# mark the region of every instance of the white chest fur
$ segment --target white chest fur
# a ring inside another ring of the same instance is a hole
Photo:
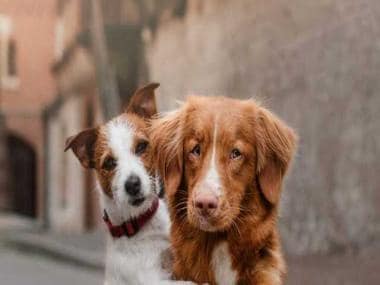
[[[168,217],[165,207],[161,205],[152,220],[147,223],[136,236],[130,238],[122,237],[118,239],[110,238],[108,243],[106,267],[106,285],[113,285],[131,284],[135,285],[156,284],[166,284],[165,281],[170,279],[170,274],[162,269],[161,262],[161,253],[169,247],[168,234],[168,228],[169,224]]]
[[[229,251],[227,242],[223,242],[217,246],[214,250],[212,256],[212,264],[217,285],[231,285],[236,283],[237,277],[237,273],[233,270],[232,265],[231,257]]]

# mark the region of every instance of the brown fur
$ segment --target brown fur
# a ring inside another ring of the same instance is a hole
[[[215,277],[210,264],[213,250],[222,240],[228,243],[233,266],[238,273],[238,284],[281,284],[285,273],[285,264],[282,257],[278,233],[276,228],[278,203],[283,179],[295,149],[296,137],[293,131],[267,110],[261,107],[253,101],[244,101],[218,97],[191,97],[181,109],[153,122],[151,137],[156,165],[163,177],[172,221],[171,236],[174,258],[173,272],[176,278],[186,280],[215,284]],[[193,206],[199,184],[209,167],[213,141],[214,122],[218,123],[217,148],[217,167],[221,176],[224,194],[220,198],[218,208],[210,219],[208,228],[201,230],[197,213]],[[237,159],[231,159],[230,153],[233,148],[238,148],[243,155]],[[202,155],[196,156],[190,151],[199,143]]]

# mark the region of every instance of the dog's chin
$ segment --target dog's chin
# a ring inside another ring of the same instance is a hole
[[[221,230],[217,226],[213,225],[206,221],[199,221],[198,224],[198,228],[203,231],[206,232],[217,232]]]
[[[195,214],[189,216],[189,220],[190,224],[204,232],[221,232],[226,230],[230,227],[230,223],[229,223],[222,217],[205,217],[201,215]]]
[[[142,205],[145,201],[146,199],[147,198],[143,196],[141,197],[134,198],[129,200],[129,204],[134,207],[138,207]]]
[[[137,208],[144,207],[148,204],[150,205],[153,201],[157,195],[158,194],[152,193],[147,194],[147,195],[131,198],[128,200],[128,204],[133,207],[137,209]]]

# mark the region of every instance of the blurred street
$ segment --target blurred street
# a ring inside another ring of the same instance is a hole
[[[102,284],[103,280],[103,275],[101,270],[91,269],[84,266],[80,266],[35,253],[8,246],[0,242],[0,268],[1,284],[10,285],[15,285],[26,284],[30,285],[71,284],[89,284],[93,285]],[[333,255],[328,258],[324,257],[289,258],[289,276],[286,284],[291,285],[301,285],[305,284],[314,285],[324,284],[328,285],[337,284],[351,285],[362,284],[373,285],[378,284],[379,280],[377,270],[380,260],[380,249],[378,246],[358,255]]]
[[[51,284],[89,284],[93,285],[102,284],[103,280],[104,256],[105,245],[103,232],[99,231],[80,235],[54,234],[41,230],[33,221],[17,216],[0,214],[0,276],[1,284],[7,285],[34,284],[38,285]],[[348,285],[355,285],[359,284],[374,285],[380,284],[377,269],[380,263],[380,243],[375,242],[364,249],[338,252],[325,255],[317,255],[297,256],[287,255],[288,273],[287,285],[318,285],[322,284],[329,285],[339,284]]]
[[[368,247],[355,252],[339,252],[327,255],[313,255],[287,258],[288,268],[288,278],[286,284],[291,285],[333,285],[337,284],[344,285],[376,285],[380,284],[380,278],[378,272],[380,264],[380,243],[375,243]]]
[[[25,252],[21,250],[7,246],[3,243],[0,242],[0,268],[1,284],[12,285],[28,284],[32,285],[69,284],[91,284],[93,285],[102,284],[103,279],[103,275],[101,271],[94,270],[59,261],[45,256],[30,252]]]
[[[33,220],[14,215],[0,213],[0,283],[6,285],[16,285],[27,284],[31,285],[70,284],[93,284],[91,285],[103,284],[103,266],[99,264],[99,260],[103,260],[104,249],[103,238],[99,233],[83,235],[80,238],[73,235],[71,239],[62,235],[51,235],[41,231],[38,225]]]

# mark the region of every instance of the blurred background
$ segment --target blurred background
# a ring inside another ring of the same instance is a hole
[[[238,98],[258,98],[298,131],[300,138],[298,154],[286,183],[282,199],[280,223],[283,243],[289,266],[288,284],[380,284],[380,278],[377,271],[380,267],[380,69],[380,2],[376,0],[241,0],[235,1],[217,0],[0,0],[0,277],[3,284],[102,284],[105,243],[93,173],[83,171],[74,156],[63,152],[65,139],[83,129],[100,123],[116,114],[126,103],[137,87],[151,81],[162,83],[157,94],[160,111],[176,108],[176,100],[184,99],[187,94],[222,95]]]

